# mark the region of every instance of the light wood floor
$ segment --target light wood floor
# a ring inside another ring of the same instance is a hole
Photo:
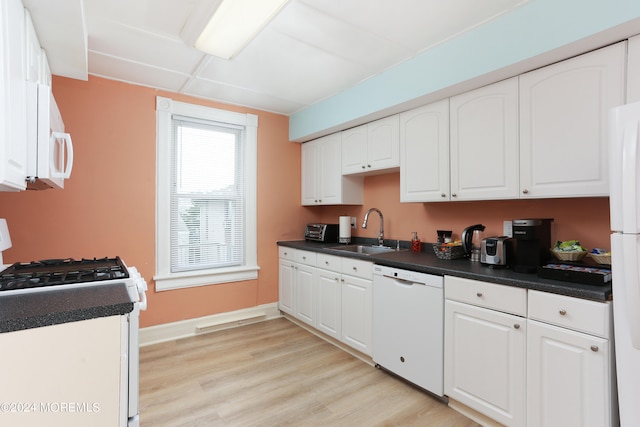
[[[328,343],[285,319],[281,318],[199,336],[143,347],[140,353],[140,415],[142,427],[181,426],[409,426],[469,427],[478,425],[430,396],[399,379],[369,365]]]

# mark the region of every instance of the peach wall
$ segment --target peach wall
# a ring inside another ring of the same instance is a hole
[[[304,224],[312,221],[337,222],[339,214],[356,216],[360,227],[366,208],[379,207],[385,216],[386,238],[408,240],[416,230],[423,241],[433,241],[439,228],[451,229],[458,235],[467,224],[482,223],[487,226],[487,235],[502,234],[502,220],[525,217],[554,217],[553,239],[579,239],[587,247],[608,247],[608,198],[560,199],[511,201],[429,203],[399,203],[399,173],[367,177],[365,181],[365,202],[363,206],[300,207],[300,145],[288,142],[288,117],[235,106],[219,104],[189,97],[92,77],[87,82],[55,77],[54,91],[68,131],[72,134],[75,150],[74,169],[65,189],[34,192],[0,193],[0,217],[7,218],[14,246],[3,254],[6,263],[48,258],[120,256],[130,265],[135,265],[149,282],[149,309],[141,315],[141,326],[149,326],[239,309],[277,301],[278,295],[277,281],[278,269],[276,241],[302,239]],[[157,95],[184,101],[258,115],[258,262],[260,268],[258,280],[169,291],[155,292],[152,278],[155,267],[155,99]],[[376,237],[378,228],[377,218],[372,218],[368,230],[359,229],[352,231],[355,236]]]
[[[384,175],[378,175],[365,178],[365,201],[364,206],[323,207],[319,219],[324,222],[337,223],[340,215],[357,216],[358,230],[352,230],[352,236],[376,237],[379,229],[377,215],[371,218],[367,229],[361,229],[362,220],[367,209],[374,207],[380,208],[384,216],[385,238],[393,239],[410,240],[412,231],[416,231],[423,242],[432,242],[436,240],[436,230],[441,229],[451,230],[459,237],[464,228],[473,224],[480,223],[486,225],[485,236],[502,235],[504,220],[523,218],[554,218],[552,229],[552,239],[557,240],[579,239],[587,248],[600,247],[609,248],[609,198],[543,199],[472,202],[416,203],[400,203],[399,186],[399,173]]]
[[[7,218],[14,247],[3,253],[6,263],[48,258],[121,256],[128,265],[136,266],[152,288],[148,293],[149,309],[141,315],[141,326],[148,326],[244,308],[277,301],[278,295],[277,279],[278,271],[276,240],[302,238],[302,230],[313,214],[300,208],[300,144],[288,142],[288,117],[240,107],[218,104],[167,92],[91,77],[88,82],[55,77],[52,86],[67,129],[72,134],[75,156],[74,168],[64,190],[30,191],[15,193],[0,193],[0,217]],[[260,268],[258,280],[208,286],[172,291],[155,292],[152,279],[155,269],[155,99],[158,95],[180,100],[259,116],[258,143],[258,262]]]

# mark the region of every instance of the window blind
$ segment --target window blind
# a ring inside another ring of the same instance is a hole
[[[172,115],[172,142],[170,211],[171,273],[242,265],[244,261],[244,216],[245,212],[242,151],[243,128],[205,120]]]

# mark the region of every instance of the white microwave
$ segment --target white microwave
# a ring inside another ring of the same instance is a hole
[[[70,177],[73,164],[73,147],[70,135],[64,132],[64,124],[50,86],[33,82],[27,82],[28,129],[27,138],[27,189],[38,190],[53,188],[64,188],[64,180]]]

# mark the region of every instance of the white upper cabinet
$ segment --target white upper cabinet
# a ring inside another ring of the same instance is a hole
[[[363,174],[384,172],[399,168],[399,118],[397,114],[389,117],[365,124],[342,132],[342,174],[346,175],[353,174]]]
[[[7,191],[14,191],[26,189],[27,141],[26,71],[25,66],[25,24],[24,9],[20,0],[1,0],[0,5],[0,190]]]
[[[401,113],[400,120],[400,202],[419,202],[449,200],[449,99],[441,101]]]
[[[518,198],[519,167],[518,162],[518,81],[516,77],[461,94],[450,99],[450,138],[451,200],[481,200]]]
[[[527,73],[520,76],[520,189],[522,198],[604,196],[609,195],[608,170],[607,117],[610,108],[624,103],[625,91],[625,69],[626,41]]]
[[[640,35],[636,35],[628,40],[627,78],[627,103],[640,102]]]
[[[342,135],[342,166],[341,166],[343,174],[361,173],[366,171],[367,135],[367,126],[366,124],[340,132]]]
[[[335,133],[303,144],[301,149],[302,177],[301,181],[302,205],[327,205],[350,204],[363,204],[363,177],[343,177],[341,171],[341,133]]]
[[[26,77],[27,81],[38,82],[40,78],[42,63],[42,57],[43,53],[29,12],[25,9],[25,41],[26,47],[25,51],[26,69]]]

